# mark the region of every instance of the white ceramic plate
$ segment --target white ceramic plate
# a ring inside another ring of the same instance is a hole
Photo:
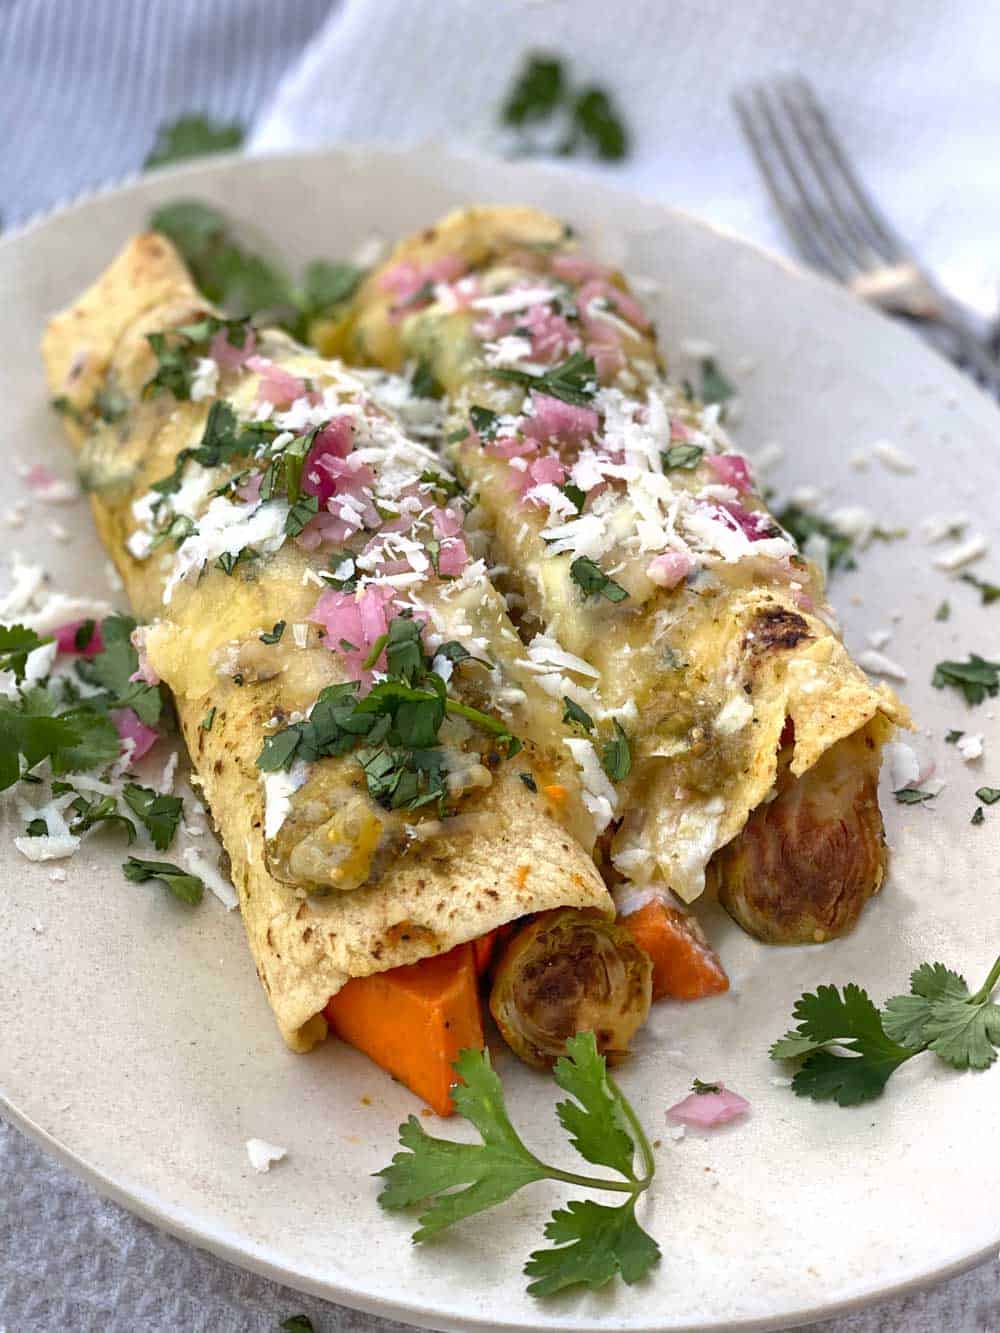
[[[853,937],[820,948],[768,949],[749,940],[718,910],[703,913],[734,981],[730,995],[697,1005],[660,1004],[620,1078],[659,1147],[659,1172],[645,1221],[665,1255],[650,1282],[540,1304],[525,1295],[520,1268],[559,1192],[543,1185],[425,1249],[410,1245],[408,1220],[380,1212],[371,1174],[392,1156],[396,1127],[416,1102],[361,1056],[333,1042],[306,1058],[285,1051],[258,986],[239,922],[212,899],[190,912],[155,890],[122,882],[119,850],[88,844],[59,883],[0,843],[0,1093],[15,1121],[99,1188],[153,1221],[238,1263],[337,1301],[436,1328],[752,1329],[801,1322],[955,1272],[1000,1244],[1000,1164],[995,1145],[1000,1073],[957,1075],[927,1056],[905,1067],[881,1101],[853,1111],[796,1100],[766,1055],[803,988],[857,979],[880,1001],[923,959],[943,959],[979,984],[1000,944],[1000,895],[992,874],[1000,847],[1000,806],[970,828],[976,786],[1000,783],[1000,735],[990,703],[971,713],[958,695],[929,688],[932,662],[973,651],[1000,656],[1000,607],[981,610],[976,592],[932,568],[933,551],[918,537],[871,547],[832,590],[855,650],[872,630],[892,628],[888,652],[911,672],[904,693],[922,727],[916,744],[949,783],[929,808],[884,803],[894,855],[890,880]],[[391,238],[474,201],[525,201],[555,210],[589,235],[603,255],[659,285],[650,301],[676,369],[683,372],[682,338],[710,339],[744,388],[740,439],[750,450],[772,440],[786,449],[779,487],[818,486],[836,503],[864,502],[889,529],[941,512],[967,511],[975,528],[995,536],[1000,466],[1000,414],[970,384],[911,337],[832,287],[687,217],[572,174],[456,158],[431,149],[406,154],[348,149],[255,161],[225,160],[171,172],[81,204],[0,245],[0,388],[4,489],[15,498],[14,457],[43,459],[68,472],[70,457],[47,405],[36,345],[47,315],[79,293],[161,201],[194,194],[255,222],[294,265],[316,256],[346,256],[374,232]],[[105,594],[104,561],[83,505],[55,514],[36,504],[24,529],[0,528],[1,544],[44,561],[59,588]],[[663,1114],[696,1077],[724,1079],[754,1104],[747,1122],[672,1142]],[[508,1059],[501,1061],[513,1111],[531,1141],[552,1143],[552,1084]],[[897,442],[919,465],[908,476],[848,462],[881,438]],[[250,1171],[243,1144],[251,1136],[286,1145],[289,1157],[264,1176]],[[986,733],[985,759],[969,767],[942,738],[952,726]],[[72,529],[71,543],[54,542],[46,527],[54,516]],[[951,620],[933,619],[942,598],[951,598]]]

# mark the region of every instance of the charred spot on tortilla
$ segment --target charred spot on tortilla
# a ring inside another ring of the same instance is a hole
[[[775,605],[758,611],[745,637],[745,646],[752,652],[762,654],[772,650],[791,650],[813,637],[808,625],[802,616],[786,607]]]

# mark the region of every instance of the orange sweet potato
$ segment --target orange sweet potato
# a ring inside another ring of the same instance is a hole
[[[483,1048],[484,1040],[474,945],[462,944],[442,955],[426,958],[417,963],[352,980],[328,1002],[325,1013],[332,1030],[342,1039],[357,1048],[428,1103],[439,1115],[448,1116],[454,1111],[449,1089],[457,1079],[452,1066],[462,1048]]]
[[[653,1001],[665,997],[688,1000],[726,992],[729,988],[729,980],[718,956],[708,942],[700,925],[696,919],[658,900],[653,900],[637,911],[620,919],[622,924],[629,930],[638,946],[649,955],[653,963]]]

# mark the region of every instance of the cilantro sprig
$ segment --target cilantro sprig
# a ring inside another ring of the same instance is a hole
[[[241,146],[245,135],[245,128],[239,123],[224,124],[214,121],[202,114],[190,114],[164,124],[158,128],[155,142],[143,165],[148,169],[198,157],[232,150]]]
[[[122,869],[126,879],[132,882],[142,883],[154,878],[163,883],[173,896],[191,906],[200,904],[203,894],[204,884],[200,877],[187,873],[174,864],[129,857],[123,864]]]
[[[863,988],[851,983],[841,989],[829,984],[801,996],[793,1011],[799,1024],[770,1048],[771,1059],[802,1061],[791,1083],[794,1093],[818,1101],[832,1100],[843,1107],[864,1103],[880,1096],[893,1072],[915,1056],[929,1051],[957,1070],[983,1070],[995,1062],[1000,1038],[1000,1006],[991,999],[1000,978],[1000,957],[977,992],[971,993],[964,977],[939,963],[924,963],[910,975],[910,993],[890,998],[880,1012]]]
[[[336,311],[351,297],[365,275],[365,270],[353,264],[315,260],[306,267],[301,283],[296,284],[277,262],[247,248],[237,236],[234,224],[224,213],[200,201],[181,199],[159,207],[149,220],[153,229],[167,236],[178,249],[203,295],[232,315],[281,326],[297,338],[305,338],[310,319]]]
[[[205,315],[202,319],[187,325],[182,325],[168,332],[154,332],[146,335],[146,339],[157,360],[157,371],[143,387],[143,397],[148,398],[167,391],[180,400],[190,400],[196,360],[207,353],[210,342],[217,332],[224,331],[228,342],[234,347],[243,348],[248,334],[248,322],[243,319],[220,319],[213,315]]]
[[[595,84],[574,90],[566,73],[563,60],[548,52],[530,52],[517,72],[500,108],[500,122],[518,132],[516,152],[520,155],[549,150],[563,157],[586,151],[605,161],[620,161],[629,154],[629,135],[624,121],[610,94]],[[552,127],[559,133],[553,148],[531,133],[539,127]]]
[[[545,1163],[524,1144],[507,1113],[502,1086],[486,1051],[463,1050],[454,1067],[461,1080],[452,1091],[457,1110],[479,1131],[480,1144],[459,1143],[429,1136],[413,1115],[399,1128],[401,1150],[379,1174],[385,1180],[378,1202],[389,1211],[422,1206],[414,1241],[424,1242],[464,1219],[502,1203],[527,1185],[544,1179],[623,1196],[618,1204],[599,1204],[591,1200],[576,1200],[554,1211],[543,1232],[552,1245],[532,1252],[525,1266],[529,1293],[542,1298],[579,1285],[596,1291],[618,1276],[630,1286],[645,1276],[660,1259],[660,1246],[640,1225],[635,1216],[637,1202],[653,1181],[655,1166],[649,1142],[630,1104],[612,1079],[591,1032],[572,1037],[552,1073],[556,1083],[569,1097],[556,1105],[556,1115],[576,1151],[588,1162],[615,1173],[613,1177],[584,1175]]]

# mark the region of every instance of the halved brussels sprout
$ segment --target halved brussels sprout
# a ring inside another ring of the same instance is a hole
[[[593,1031],[600,1051],[614,1064],[626,1055],[632,1037],[648,1016],[651,999],[651,962],[622,927],[595,914],[567,907],[537,916],[509,941],[496,967],[489,1008],[503,1036],[517,1055],[533,1066],[548,1067],[564,1052],[567,1039],[581,1031]]]
[[[776,798],[754,810],[742,832],[715,855],[708,870],[718,886],[719,900],[744,930],[766,943],[819,943],[852,930],[867,900],[881,888],[887,860],[882,819],[877,796],[881,743],[875,722],[833,745],[813,767],[797,778],[790,773],[790,748],[781,753]]]

